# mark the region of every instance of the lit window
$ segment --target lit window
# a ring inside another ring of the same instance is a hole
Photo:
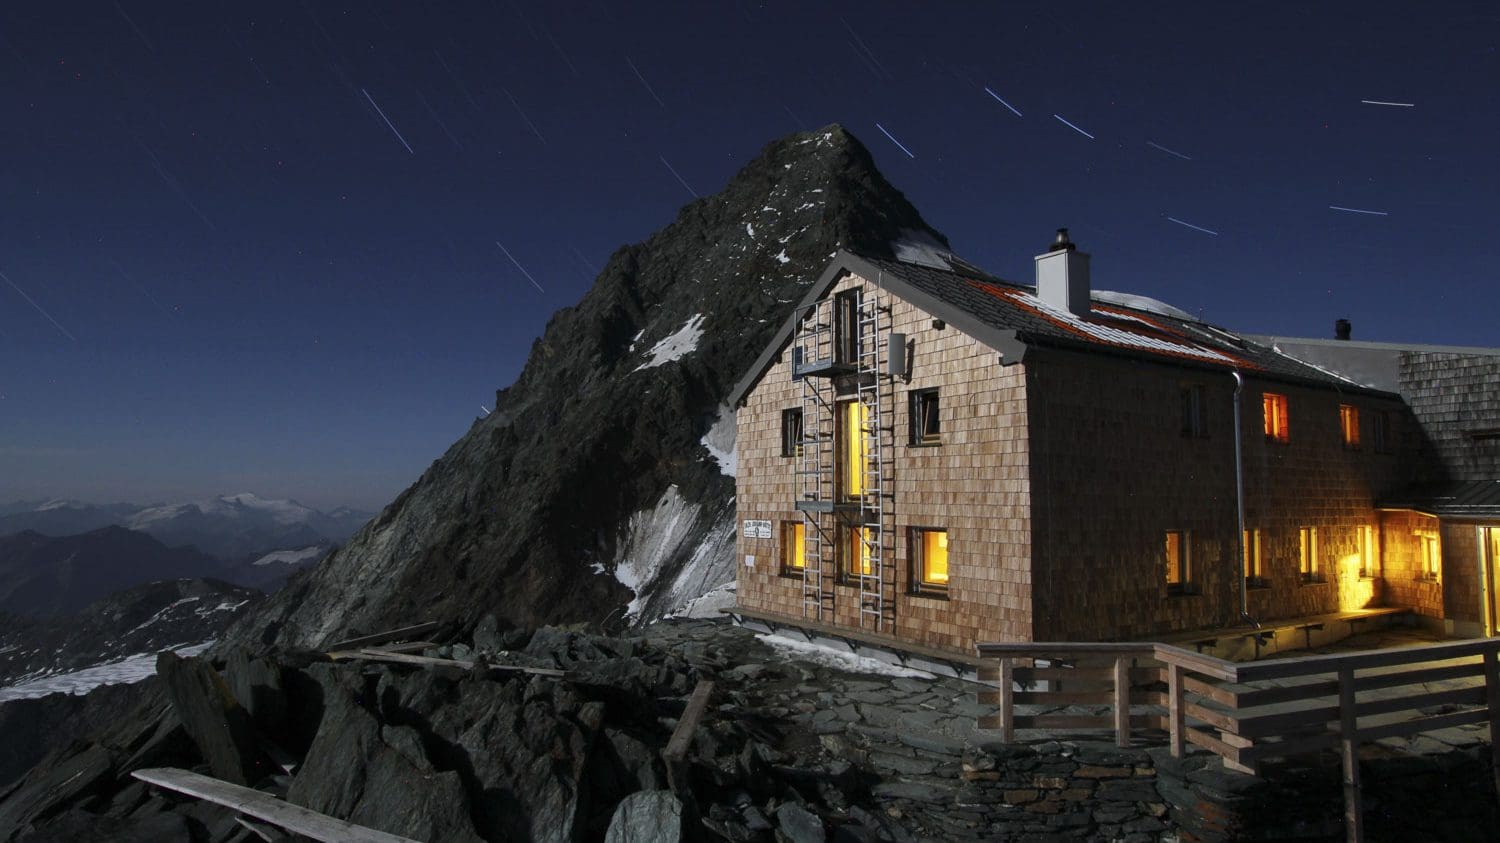
[[[1420,544],[1421,555],[1420,556],[1421,568],[1418,573],[1420,579],[1431,581],[1438,581],[1441,564],[1441,552],[1439,539],[1436,533],[1431,531],[1417,533]]]
[[[1319,552],[1316,528],[1305,527],[1299,529],[1299,567],[1301,582],[1306,583],[1322,582],[1323,578],[1319,566]]]
[[[857,499],[864,495],[865,487],[865,476],[868,466],[868,458],[866,428],[869,422],[869,410],[861,401],[850,401],[843,405],[843,464],[844,498]]]
[[[782,574],[800,574],[804,569],[806,564],[805,549],[805,524],[801,521],[783,521],[781,525],[782,551]]]
[[[1377,453],[1389,453],[1392,449],[1392,443],[1390,429],[1390,420],[1389,413],[1385,411],[1378,411],[1373,414],[1371,435],[1373,450]]]
[[[1181,388],[1181,435],[1190,438],[1202,438],[1207,436],[1207,429],[1204,400],[1204,389],[1202,385],[1186,385]]]
[[[1243,547],[1243,565],[1244,573],[1248,587],[1267,587],[1268,583],[1264,575],[1260,529],[1245,530],[1242,535]]]
[[[848,529],[845,571],[851,575],[862,576],[873,576],[875,572],[872,559],[875,539],[875,532],[871,527],[853,526]]]
[[[1288,404],[1286,396],[1272,393],[1263,393],[1263,409],[1264,431],[1267,440],[1286,444],[1289,440],[1288,411]]]
[[[910,443],[914,445],[941,444],[939,392],[937,388],[911,392],[910,416],[911,426]]]
[[[1359,449],[1360,438],[1359,412],[1357,407],[1350,405],[1340,405],[1339,412],[1343,447],[1353,450]]]
[[[947,589],[949,581],[948,548],[948,538],[946,530],[915,528],[911,531],[910,546],[913,557],[914,582],[919,590]]]
[[[781,457],[800,457],[802,453],[803,427],[803,413],[800,408],[783,409],[781,423]]]
[[[1186,593],[1190,591],[1191,573],[1190,533],[1184,531],[1168,531],[1165,535],[1166,582],[1170,593]]]
[[[1358,577],[1363,578],[1371,578],[1375,569],[1375,558],[1376,550],[1374,528],[1368,525],[1357,527],[1358,541],[1359,565]]]

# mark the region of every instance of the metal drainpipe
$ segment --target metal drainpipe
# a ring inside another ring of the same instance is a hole
[[[1243,567],[1246,554],[1245,538],[1246,528],[1242,452],[1243,448],[1241,411],[1242,407],[1241,396],[1243,388],[1243,378],[1237,370],[1232,370],[1235,386],[1233,396],[1234,414],[1235,464],[1235,477],[1238,531],[1236,544],[1239,550],[1236,570],[1238,575],[1240,604],[1240,619],[1259,629],[1261,624],[1248,613],[1248,584]]]

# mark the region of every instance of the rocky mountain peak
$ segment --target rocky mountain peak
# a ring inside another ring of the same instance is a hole
[[[618,248],[586,295],[551,318],[514,385],[497,392],[496,405],[372,522],[310,574],[295,580],[230,631],[227,639],[255,646],[314,646],[350,633],[439,619],[467,629],[492,612],[504,626],[589,622],[608,628],[656,617],[682,600],[733,579],[734,484],[721,465],[732,451],[732,412],[723,406],[727,394],[837,248],[891,256],[896,242],[913,239],[947,245],[876,168],[869,151],[837,124],[772,141],[716,194],[687,203],[672,222],[643,242]]]

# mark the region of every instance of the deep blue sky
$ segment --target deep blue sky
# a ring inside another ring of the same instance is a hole
[[[611,250],[665,225],[691,196],[664,161],[698,194],[713,193],[771,138],[838,120],[869,145],[884,172],[969,260],[1020,281],[1059,224],[1093,256],[1095,286],[1150,294],[1242,331],[1327,336],[1336,317],[1351,318],[1357,339],[1495,345],[1500,127],[1500,10],[1492,3],[766,3],[314,2],[242,4],[114,1],[3,4],[0,13],[0,221],[0,289],[0,500],[54,495],[141,502],[246,490],[320,505],[382,506],[422,471],[515,376],[550,313],[579,299]],[[498,239],[537,280],[539,291],[495,245]]]

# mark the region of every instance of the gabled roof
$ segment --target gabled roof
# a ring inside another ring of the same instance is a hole
[[[1479,480],[1434,487],[1419,487],[1407,490],[1377,503],[1377,508],[1411,510],[1437,516],[1500,519],[1500,480]]]
[[[1073,349],[1231,371],[1314,386],[1391,397],[1389,393],[1366,387],[1332,372],[1295,359],[1223,329],[1178,315],[1182,312],[1144,299],[1112,294],[1095,295],[1089,317],[1085,319],[1041,302],[1033,286],[1004,281],[954,258],[946,267],[864,256],[841,249],[733,391],[730,406],[738,406],[791,340],[799,313],[823,297],[842,277],[853,272],[1000,352],[1007,363],[1020,362],[1028,346],[1046,346]],[[1138,302],[1146,306],[1132,307],[1127,302]]]

